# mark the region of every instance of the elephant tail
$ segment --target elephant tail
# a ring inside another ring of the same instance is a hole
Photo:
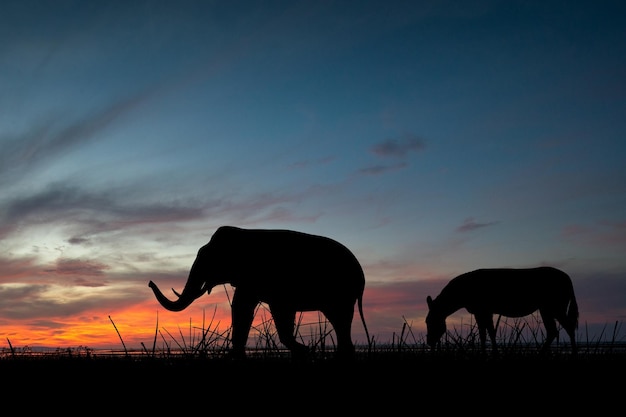
[[[357,302],[359,314],[365,331],[368,345],[368,354],[371,353],[372,345],[373,341],[371,340],[364,316],[363,309],[363,299],[362,294],[358,296]]]

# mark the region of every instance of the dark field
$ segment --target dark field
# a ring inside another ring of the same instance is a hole
[[[582,348],[576,357],[565,349],[542,355],[532,350],[505,351],[496,357],[491,354],[451,349],[436,352],[418,348],[402,352],[383,350],[371,352],[359,351],[356,360],[341,363],[331,356],[296,362],[287,354],[271,356],[251,356],[244,360],[231,360],[224,357],[203,358],[180,355],[101,355],[96,352],[78,355],[4,355],[0,360],[3,401],[19,401],[25,410],[71,414],[114,413],[163,413],[206,414],[241,411],[270,415],[299,414],[314,415],[340,412],[347,415],[409,412],[413,414],[487,411],[491,409],[500,414],[526,414],[588,410],[597,416],[623,405],[623,396],[626,392],[626,346],[612,345],[605,347]]]
[[[619,324],[600,339],[580,337],[577,355],[572,354],[568,340],[557,340],[548,354],[539,354],[544,336],[536,318],[501,322],[498,355],[481,351],[475,324],[447,331],[437,351],[428,349],[422,336],[414,334],[407,323],[393,343],[358,346],[355,360],[340,361],[334,357],[335,343],[323,320],[306,344],[314,351],[307,360],[295,360],[280,344],[271,322],[264,324],[251,344],[245,360],[232,360],[227,353],[230,348],[229,333],[218,333],[210,326],[195,334],[190,327],[190,338],[161,337],[162,342],[136,351],[120,350],[113,352],[83,348],[33,352],[29,348],[3,350],[0,354],[0,390],[6,403],[16,399],[32,413],[57,411],[66,414],[202,414],[243,412],[264,415],[384,414],[465,413],[486,412],[506,415],[564,413],[607,415],[622,404],[626,389],[626,345],[617,335],[621,334]]]

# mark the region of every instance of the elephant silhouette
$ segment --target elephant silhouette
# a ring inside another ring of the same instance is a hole
[[[164,296],[155,283],[150,280],[149,284],[161,306],[170,311],[181,311],[188,307],[192,302],[218,285],[229,284],[234,288],[231,310],[232,320],[232,344],[231,355],[236,358],[245,357],[245,348],[257,305],[263,302],[267,305],[272,316],[280,342],[288,348],[294,357],[306,357],[310,352],[307,346],[296,341],[294,333],[296,312],[311,311],[321,311],[333,327],[336,339],[336,358],[354,358],[355,349],[351,336],[351,328],[356,304],[369,343],[369,336],[363,312],[362,300],[365,284],[364,272],[357,258],[347,247],[330,238],[290,230],[272,229],[247,229],[231,226],[221,226],[215,232],[207,244],[200,248],[190,270],[187,281],[181,293],[171,289],[178,298],[173,301]]]

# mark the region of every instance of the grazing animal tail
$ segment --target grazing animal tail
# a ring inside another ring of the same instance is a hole
[[[570,283],[570,299],[567,314],[567,320],[572,324],[574,329],[578,328],[579,315],[579,311],[577,302],[576,297],[574,293],[573,287]]]

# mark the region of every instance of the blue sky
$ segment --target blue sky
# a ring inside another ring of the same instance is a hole
[[[364,266],[368,283],[364,302],[371,332],[385,340],[407,320],[422,332],[426,295],[434,295],[454,276],[481,267],[557,266],[572,275],[581,307],[581,324],[596,332],[626,316],[626,7],[619,1],[526,2],[522,1],[268,1],[122,1],[99,2],[4,1],[0,9],[0,272],[0,332],[17,344],[76,343],[70,336],[78,327],[91,328],[87,345],[115,339],[108,316],[128,326],[126,337],[137,342],[154,331],[153,325],[132,324],[132,311],[156,311],[158,306],[147,284],[149,279],[181,289],[196,252],[220,225],[292,229],[333,237],[351,248]],[[186,323],[189,315],[159,311],[161,319]],[[220,295],[203,298],[198,308],[211,308]]]

